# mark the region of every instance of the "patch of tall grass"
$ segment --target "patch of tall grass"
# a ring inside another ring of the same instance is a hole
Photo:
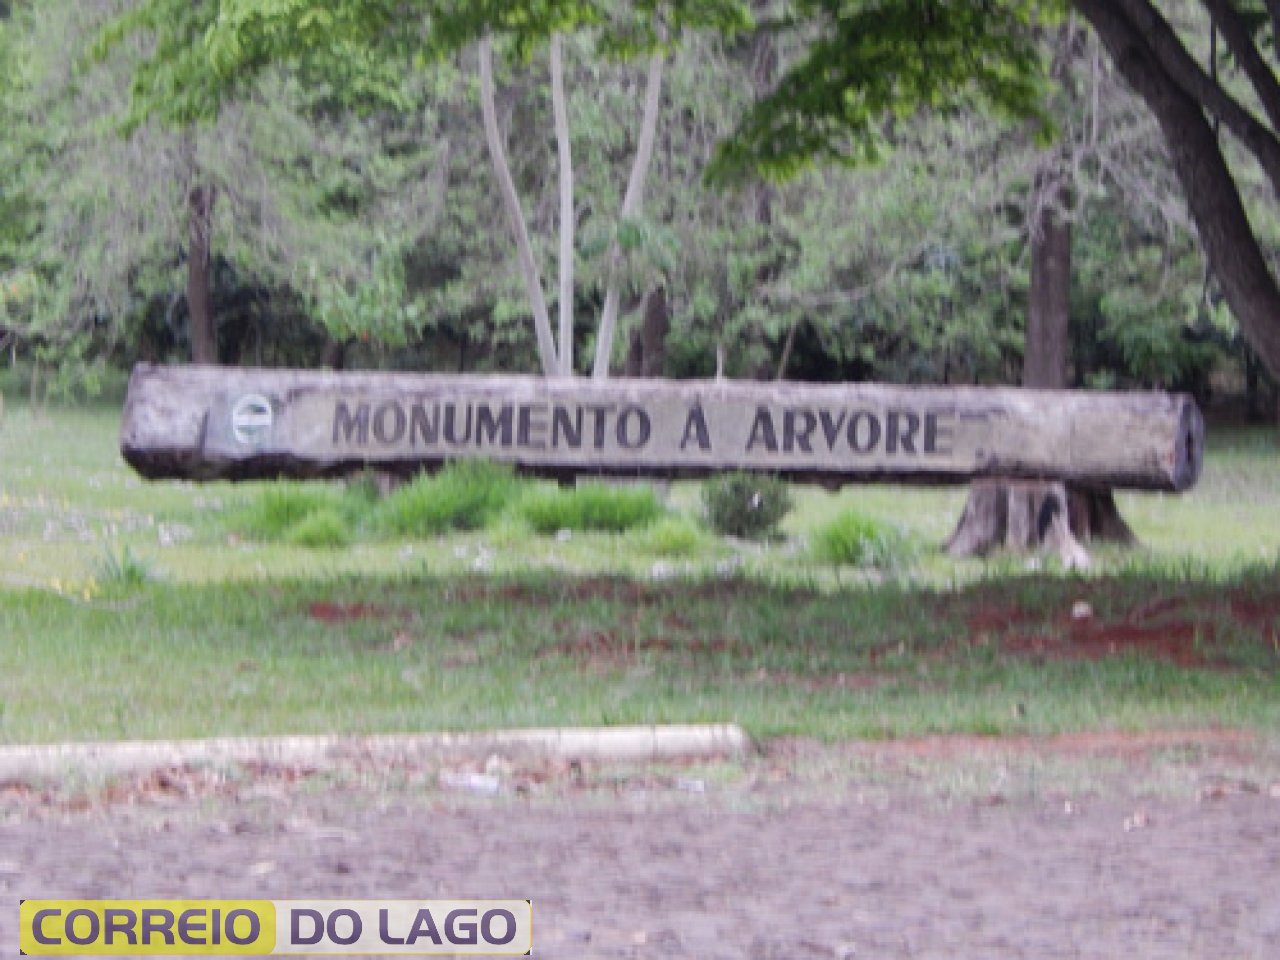
[[[615,486],[599,483],[586,483],[570,489],[544,489],[531,492],[521,502],[519,508],[521,515],[536,533],[547,535],[566,529],[578,532],[594,531],[620,533],[647,527],[663,515],[664,509],[653,489],[648,486]]]
[[[851,509],[842,512],[818,530],[813,540],[813,551],[816,558],[822,562],[838,566],[855,566],[887,571],[897,571],[907,568],[915,561],[918,551],[912,543],[898,528],[884,521]]]
[[[519,484],[510,468],[484,461],[467,460],[451,463],[435,475],[423,475],[394,491],[377,507],[374,525],[389,534],[411,537],[428,537],[448,532],[482,529],[519,498]]]

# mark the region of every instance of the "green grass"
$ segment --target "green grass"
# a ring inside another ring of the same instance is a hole
[[[827,564],[856,566],[888,571],[905,570],[914,560],[915,548],[895,525],[879,518],[872,517],[856,509],[846,509],[817,531],[814,540],[814,553],[818,560]]]
[[[394,491],[377,509],[377,523],[380,528],[394,535],[420,537],[433,536],[452,531],[480,530],[503,511],[517,495],[517,484],[509,468],[481,461],[461,461],[449,465],[435,475],[421,475],[412,482]]]
[[[341,486],[322,483],[283,482],[266,486],[241,516],[233,520],[233,525],[247,536],[256,540],[298,543],[297,530],[305,525],[315,529],[314,517],[336,518],[341,525],[346,525],[345,513],[355,520],[359,519],[358,510],[352,508],[360,503],[359,498],[353,498],[353,504],[344,509],[345,494]]]
[[[350,523],[340,510],[325,508],[310,513],[290,528],[286,538],[288,543],[296,546],[315,548],[335,548],[348,546],[352,539],[352,532]]]
[[[708,536],[697,523],[687,516],[671,515],[662,518],[650,525],[638,540],[640,546],[658,556],[670,558],[692,558],[707,550],[709,545]]]
[[[1119,505],[1145,545],[1137,552],[1102,551],[1088,576],[1030,573],[1021,558],[957,562],[926,548],[944,539],[960,513],[964,492],[864,486],[836,494],[800,487],[778,543],[726,542],[699,528],[700,485],[673,484],[664,519],[628,534],[587,532],[562,540],[538,536],[510,512],[527,492],[550,489],[493,473],[485,482],[456,485],[488,491],[460,513],[483,528],[439,534],[440,503],[468,501],[445,473],[378,502],[367,483],[310,485],[146,483],[118,460],[118,410],[91,407],[34,411],[10,400],[0,430],[0,739],[9,742],[287,732],[425,730],[563,723],[738,721],[756,735],[803,734],[832,738],[954,732],[1034,734],[1076,730],[1239,725],[1266,731],[1280,729],[1276,623],[1240,624],[1224,613],[1226,601],[1279,603],[1280,453],[1273,435],[1255,430],[1212,434],[1204,479],[1188,496],[1121,494]],[[1008,653],[973,625],[982,610],[1018,610],[1020,632],[1058,638],[1080,599],[1110,622],[1127,623],[1154,601],[1184,596],[1202,604],[1205,664],[1188,668],[1135,652],[1090,660]],[[823,528],[849,509],[898,528],[926,549],[910,572],[882,585],[838,575],[812,555]],[[372,611],[354,618],[315,618],[312,604]]]
[[[554,534],[561,530],[622,533],[647,527],[662,515],[663,508],[651,486],[614,486],[598,483],[584,483],[570,489],[538,489],[527,494],[520,503],[519,512],[534,532],[544,535]]]
[[[8,640],[0,651],[0,740],[15,742],[329,731],[351,733],[540,725],[737,721],[757,735],[879,738],[950,732],[1044,734],[1075,730],[1239,726],[1274,732],[1280,722],[1280,679],[1276,652],[1257,637],[1223,637],[1214,668],[1186,669],[1134,654],[1093,662],[1002,655],[973,639],[966,620],[990,590],[1009,600],[1006,585],[987,583],[953,595],[899,588],[814,592],[738,580],[640,584],[628,579],[571,579],[531,575],[519,578],[433,577],[224,585],[144,585],[124,599],[84,600],[33,590],[9,592],[0,608],[0,629]],[[1046,577],[1013,597],[1033,618],[1049,623],[1079,595],[1081,583]],[[1097,600],[1100,606],[1130,597],[1213,589],[1161,578],[1134,577]],[[1272,569],[1233,586],[1275,591]]]

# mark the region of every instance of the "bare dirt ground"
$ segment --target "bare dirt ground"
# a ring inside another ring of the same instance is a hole
[[[1280,955],[1280,761],[1275,747],[1231,730],[1014,741],[936,738],[875,746],[776,743],[765,756],[740,763],[638,768],[560,766],[521,770],[494,758],[450,771],[165,770],[109,785],[0,787],[0,888],[10,901],[0,912],[0,948],[17,954],[17,900],[22,897],[533,898],[536,957],[783,958],[1184,958],[1270,960]]]

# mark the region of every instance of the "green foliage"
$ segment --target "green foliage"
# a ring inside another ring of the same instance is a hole
[[[975,113],[988,108],[1018,118],[1034,117],[1044,122],[1043,63],[1032,24],[1039,5],[1023,0],[961,4],[944,0],[801,0],[790,7],[779,25],[807,33],[816,25],[820,31],[768,96],[752,107],[719,152],[712,174],[721,178],[755,169],[786,177],[815,161],[866,162],[882,157],[887,124],[924,110],[963,108]]]
[[[96,580],[99,585],[108,589],[132,589],[140,587],[152,579],[154,574],[152,563],[136,554],[126,544],[118,553],[111,548],[105,551],[97,566]]]
[[[219,16],[207,36],[207,50],[215,71],[222,77],[234,77],[278,61],[377,53],[413,50],[422,61],[444,57],[490,34],[510,41],[523,59],[553,34],[593,28],[603,31],[607,53],[626,56],[665,45],[686,30],[712,29],[732,34],[751,26],[750,4],[744,0],[641,0],[625,5],[599,0],[313,0],[221,0]],[[162,7],[169,0],[145,0],[148,6]]]
[[[882,520],[855,510],[846,510],[822,527],[814,538],[813,551],[816,558],[827,564],[867,567],[885,571],[898,571],[908,566],[915,560],[916,552],[909,540],[897,528]]]
[[[318,515],[333,514],[342,516],[347,499],[340,489],[306,482],[277,482],[263,489],[245,512],[237,520],[236,527],[253,540],[292,542],[298,529]],[[358,513],[359,500],[352,498],[345,510],[349,513]]]
[[[644,548],[655,555],[671,558],[685,558],[697,555],[706,544],[707,539],[701,528],[688,517],[677,515],[669,515],[658,520],[645,530],[642,541]]]
[[[773,539],[781,535],[780,525],[794,503],[785,480],[770,475],[735,472],[707,480],[702,487],[702,499],[708,523],[717,534],[757,540]]]
[[[378,527],[394,535],[413,537],[435,536],[452,530],[474,530],[483,528],[500,514],[517,496],[518,484],[510,468],[485,461],[464,460],[451,463],[435,475],[423,475],[389,495],[377,510],[376,521]]]
[[[285,541],[293,545],[312,548],[333,548],[346,546],[351,542],[352,536],[348,518],[337,509],[326,507],[309,513],[286,531]]]
[[[651,486],[615,486],[598,483],[586,483],[571,489],[538,490],[527,495],[520,503],[520,513],[535,532],[546,535],[565,529],[576,531],[598,531],[619,533],[647,526],[655,521],[664,511]]]

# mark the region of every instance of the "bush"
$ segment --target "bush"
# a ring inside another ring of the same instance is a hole
[[[431,536],[454,530],[480,530],[497,516],[516,495],[517,482],[510,468],[485,461],[466,460],[451,463],[435,475],[423,475],[392,493],[383,501],[378,514],[379,526],[391,533],[404,536]]]
[[[254,539],[270,541],[287,539],[295,528],[313,515],[324,511],[341,512],[345,501],[342,491],[329,486],[301,483],[281,483],[273,484],[264,489],[250,507],[239,519],[237,525],[246,535]]]
[[[695,555],[702,547],[706,539],[704,534],[697,524],[685,517],[669,516],[656,522],[644,532],[644,547],[655,555],[666,557],[687,557]]]
[[[621,532],[647,526],[661,516],[663,508],[652,488],[645,486],[627,487],[611,486],[599,483],[589,483],[570,489],[548,489],[536,491],[525,498],[520,507],[521,513],[534,531],[541,534],[552,534],[559,530]]]
[[[897,528],[852,509],[839,515],[819,531],[814,540],[814,553],[819,560],[830,564],[869,567],[882,570],[896,570],[910,565],[914,558],[915,552],[910,542]]]
[[[707,480],[702,489],[702,497],[709,526],[720,535],[762,540],[777,538],[781,535],[780,524],[792,507],[792,499],[786,482],[775,476],[738,472]]]
[[[285,537],[287,542],[296,546],[318,548],[347,546],[351,541],[351,530],[346,517],[336,509],[324,508],[310,514],[289,529]]]

